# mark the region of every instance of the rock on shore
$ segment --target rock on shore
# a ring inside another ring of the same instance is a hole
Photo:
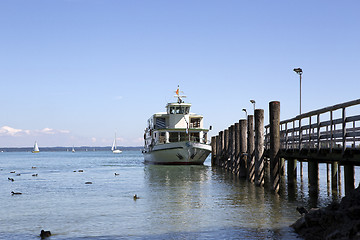
[[[317,239],[360,239],[360,184],[359,187],[352,191],[342,199],[340,203],[332,203],[324,208],[316,209],[312,209],[306,214],[291,225],[299,235],[306,239],[316,240]]]

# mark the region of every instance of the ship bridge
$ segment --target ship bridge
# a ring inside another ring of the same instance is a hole
[[[186,103],[180,102],[182,103],[169,103],[166,105],[167,113],[168,114],[188,114],[190,113],[190,109],[191,105],[190,103]]]

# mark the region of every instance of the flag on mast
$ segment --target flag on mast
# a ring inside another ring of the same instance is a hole
[[[184,98],[187,96],[179,96],[181,95],[179,94],[184,92],[180,91],[179,84],[178,87],[176,91],[175,90],[176,95],[173,97],[176,97],[178,99],[178,103],[183,103],[183,100],[180,98]]]

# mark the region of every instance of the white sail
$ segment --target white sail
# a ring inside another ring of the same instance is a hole
[[[113,153],[121,153],[122,151],[118,149],[117,150],[116,137],[116,133],[115,131],[115,136],[112,147],[111,149]]]
[[[37,143],[35,140],[34,148],[32,152],[34,153],[38,153],[39,152],[39,148]]]
[[[112,151],[116,150],[116,137],[113,142],[112,148],[111,149]]]
[[[74,154],[75,150],[74,147],[73,145],[72,151]]]

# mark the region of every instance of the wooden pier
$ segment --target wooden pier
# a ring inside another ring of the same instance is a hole
[[[269,166],[270,172],[271,187],[275,192],[279,192],[281,177],[285,172],[285,161],[287,161],[288,184],[294,183],[297,178],[297,162],[300,161],[300,176],[303,177],[302,162],[308,162],[308,178],[310,186],[317,186],[319,181],[319,163],[327,163],[327,183],[331,182],[332,190],[336,190],[341,187],[340,166],[344,166],[345,193],[355,188],[355,166],[360,166],[360,99],[328,107],[302,114],[287,120],[280,121],[280,102],[274,101],[269,103],[269,124],[264,127],[264,109],[255,109],[254,115],[250,115],[229,127],[212,138],[212,166],[220,166],[236,174],[241,178],[245,178],[259,186],[264,185],[264,165]]]

